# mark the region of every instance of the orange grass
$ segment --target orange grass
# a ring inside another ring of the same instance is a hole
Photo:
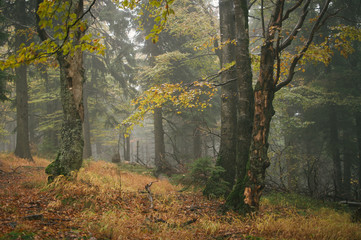
[[[260,213],[256,216],[250,217],[241,217],[234,213],[223,215],[217,214],[217,208],[221,202],[207,200],[198,193],[179,193],[180,187],[173,186],[166,180],[158,181],[152,177],[119,170],[113,164],[100,161],[90,163],[78,173],[76,185],[84,192],[87,187],[98,186],[98,194],[110,197],[115,190],[121,190],[121,199],[113,206],[100,209],[96,207],[84,210],[79,218],[84,220],[89,231],[96,233],[98,237],[105,237],[111,239],[211,239],[215,238],[236,239],[244,239],[248,236],[256,236],[266,239],[361,239],[361,229],[359,224],[350,223],[350,214],[329,209],[325,209],[303,212],[291,207],[283,206],[274,206],[264,200]],[[144,189],[145,185],[151,182],[154,182],[151,188],[154,200],[155,209],[149,209],[150,203],[148,196]],[[67,189],[74,193],[76,189],[69,188],[70,183],[66,183]],[[87,182],[88,186],[83,186],[81,182]],[[196,220],[188,225],[190,220]],[[98,200],[103,198],[98,196]]]
[[[206,199],[198,192],[178,192],[182,187],[174,186],[166,180],[158,180],[152,177],[125,171],[114,164],[102,161],[85,163],[83,168],[76,174],[71,177],[59,177],[54,182],[43,189],[50,199],[46,206],[49,211],[60,211],[71,212],[76,225],[81,226],[83,232],[91,232],[97,239],[346,239],[361,239],[361,224],[351,223],[349,213],[328,208],[299,209],[293,206],[284,204],[276,198],[276,203],[271,204],[265,197],[262,202],[260,212],[256,215],[244,217],[232,212],[220,216],[217,211],[222,201]],[[11,171],[19,166],[46,166],[48,161],[36,158],[34,164],[6,155],[0,155],[1,163],[1,169]],[[150,187],[154,201],[154,209],[150,209],[150,199],[144,187],[151,182],[155,183]],[[43,173],[38,173],[43,182],[46,177]]]
[[[4,153],[0,153],[0,168],[4,171],[9,171],[7,172],[13,171],[22,167],[43,167],[45,168],[50,162],[51,161],[41,158],[37,157],[33,157],[34,161],[35,162],[31,162],[26,159],[19,158],[11,154]]]

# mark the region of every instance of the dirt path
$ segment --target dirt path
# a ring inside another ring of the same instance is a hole
[[[0,239],[94,239],[91,234],[80,228],[75,218],[76,210],[72,209],[61,209],[54,210],[48,205],[56,198],[40,189],[45,186],[46,176],[44,172],[44,167],[32,166],[18,166],[12,169],[4,169],[4,164],[0,164]]]

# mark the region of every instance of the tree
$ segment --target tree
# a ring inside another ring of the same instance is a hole
[[[261,18],[263,30],[263,42],[261,48],[260,67],[260,71],[258,79],[254,89],[254,110],[252,134],[249,162],[246,178],[239,181],[230,195],[227,200],[228,205],[237,210],[258,209],[260,197],[265,185],[265,171],[269,165],[269,160],[267,155],[268,147],[268,139],[270,124],[274,111],[272,104],[276,92],[291,82],[297,65],[308,49],[312,42],[315,34],[321,24],[330,2],[331,1],[327,0],[319,12],[307,39],[304,44],[290,62],[288,72],[288,76],[282,81],[280,76],[281,72],[281,55],[284,50],[289,47],[299,32],[304,23],[309,10],[310,0],[303,1],[303,0],[298,1],[292,6],[285,11],[285,0],[279,0],[274,3],[273,11],[268,24],[268,28],[265,28],[264,21],[264,10],[263,1],[261,1]],[[301,15],[288,36],[284,36],[283,28],[287,19],[299,7],[302,6]],[[246,93],[239,95],[246,98],[247,104],[240,108],[245,112],[252,113],[252,96]],[[247,53],[247,49],[238,53],[241,59],[246,60],[248,58],[241,58],[242,54]],[[242,134],[238,131],[238,137],[242,138],[247,136],[247,132]],[[243,18],[243,26],[246,26],[247,18]],[[240,9],[245,13],[245,2]],[[248,121],[251,122],[252,114],[248,115]],[[238,65],[241,66],[250,66],[250,60],[248,64]],[[250,92],[248,87],[242,89]],[[246,126],[251,126],[251,124],[246,124]],[[242,15],[247,17],[247,14]],[[239,14],[236,16],[243,16]]]
[[[236,139],[237,133],[237,80],[237,74],[234,66],[221,74],[222,85],[221,90],[221,137],[219,153],[218,153],[216,165],[222,167],[225,171],[211,177],[211,178],[203,192],[207,195],[214,194],[215,191],[220,192],[215,189],[212,183],[220,180],[214,178],[219,177],[229,184],[229,188],[224,190],[224,194],[228,194],[234,184],[236,177],[236,171],[237,143]],[[219,0],[220,38],[220,50],[217,51],[220,62],[220,68],[228,68],[235,63],[236,58],[235,39],[235,33],[236,29],[235,24],[235,15],[232,0]]]
[[[61,99],[63,110],[63,121],[61,133],[61,138],[60,149],[57,158],[47,167],[46,171],[50,180],[59,175],[69,175],[71,171],[78,170],[82,164],[83,146],[82,123],[84,119],[83,98],[83,84],[84,80],[83,57],[81,48],[75,48],[73,51],[67,52],[63,49],[58,48],[56,55],[60,70]],[[66,26],[67,30],[66,34],[73,34],[72,43],[73,46],[80,45],[84,27],[83,25],[77,25],[74,29],[69,29],[77,24],[77,20],[83,16],[83,0],[75,1],[60,3],[58,7],[68,7],[70,11],[66,17],[67,21],[73,21],[73,26]],[[37,22],[41,25],[41,14],[43,14],[45,3],[39,0],[37,5],[38,9]],[[43,42],[49,39],[48,33],[39,24],[38,28],[39,36]]]
[[[7,94],[6,87],[6,74],[4,71],[0,70],[0,101],[4,101],[9,100],[9,99],[6,94]],[[8,34],[6,30],[5,30],[6,28],[5,19],[3,15],[0,15],[0,23],[1,21],[0,28],[0,46],[4,46],[3,45],[8,39]],[[0,2],[0,9],[2,9],[4,4],[3,2]]]
[[[27,73],[27,67],[24,63],[15,69],[16,96],[17,127],[16,130],[17,133],[15,155],[21,158],[29,159],[29,161],[33,161],[30,151],[29,137],[28,102],[28,96]],[[20,49],[21,44],[25,43],[26,37],[25,33],[26,29],[23,25],[26,25],[27,19],[26,8],[26,4],[25,0],[17,0],[15,3],[15,14],[17,22],[15,26],[15,30],[16,34],[15,39],[15,46],[16,50]]]

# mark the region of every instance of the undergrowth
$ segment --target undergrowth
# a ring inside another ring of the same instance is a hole
[[[139,171],[143,174],[131,172],[125,167],[119,167],[114,164],[102,161],[94,162],[86,162],[80,171],[68,178],[58,177],[51,185],[43,186],[34,184],[29,187],[41,188],[49,200],[44,208],[51,212],[60,212],[71,213],[75,226],[81,226],[82,232],[88,232],[98,239],[352,239],[361,239],[361,225],[351,222],[350,214],[340,209],[335,208],[332,204],[324,203],[294,194],[272,194],[264,197],[261,203],[261,208],[258,213],[244,217],[232,212],[220,216],[217,212],[218,208],[223,202],[219,200],[208,200],[199,192],[179,192],[183,187],[170,184],[167,180],[158,180],[152,177],[145,171]],[[0,154],[1,170],[5,167],[9,172],[17,163],[13,161],[6,165],[7,156]],[[145,190],[145,186],[153,181],[150,187],[154,208],[150,208],[151,204],[149,193]],[[38,233],[29,226],[26,231],[37,235]],[[47,176],[43,176],[44,184]]]

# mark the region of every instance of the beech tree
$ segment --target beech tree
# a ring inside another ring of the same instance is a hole
[[[263,35],[263,43],[261,47],[260,72],[254,91],[254,99],[255,103],[252,134],[252,142],[250,152],[250,162],[247,174],[248,178],[245,184],[244,192],[241,193],[245,196],[244,202],[253,209],[258,209],[261,195],[265,185],[265,171],[269,165],[268,150],[268,138],[272,116],[274,115],[274,110],[272,105],[275,93],[282,88],[288,85],[292,80],[297,70],[298,65],[313,41],[316,33],[322,24],[331,1],[327,0],[321,5],[308,36],[303,44],[292,58],[288,69],[288,73],[284,80],[281,79],[281,54],[290,46],[305,23],[309,11],[311,0],[300,0],[286,10],[286,0],[277,0],[275,4],[272,15],[266,28],[262,17]],[[299,8],[302,9],[297,22],[288,35],[284,35],[283,27],[292,13]],[[261,11],[263,12],[263,1],[261,1],[262,5]]]

